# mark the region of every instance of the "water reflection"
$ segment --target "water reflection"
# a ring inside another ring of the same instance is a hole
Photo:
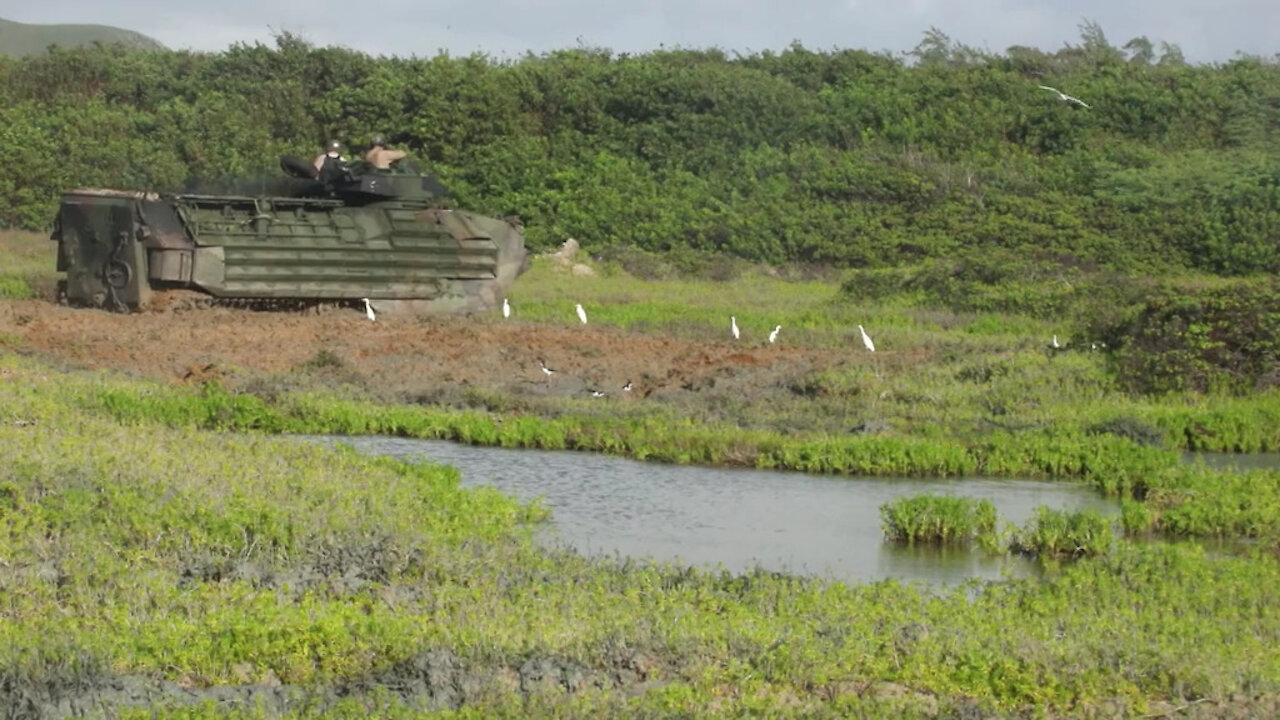
[[[1116,506],[1088,488],[1061,482],[976,479],[965,480],[854,478],[765,471],[661,465],[589,453],[475,447],[448,442],[379,437],[309,438],[325,442],[345,442],[366,453],[425,459],[458,467],[464,484],[493,486],[526,501],[540,496],[552,512],[552,523],[540,539],[550,545],[567,546],[583,553],[640,557],[740,571],[755,567],[856,581],[894,578],[951,584],[977,577],[997,580],[1007,573],[1018,577],[1034,571],[1032,564],[1020,559],[988,556],[978,550],[908,548],[884,542],[879,507],[892,499],[923,493],[960,495],[992,501],[1004,522],[1024,523],[1038,504],[1067,509],[1093,509],[1115,515]]]

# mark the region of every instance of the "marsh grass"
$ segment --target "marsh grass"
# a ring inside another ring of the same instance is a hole
[[[1068,511],[1041,506],[1036,508],[1035,513],[1013,537],[1011,547],[1014,551],[1049,558],[1068,557],[1075,558],[1102,555],[1112,550],[1116,537],[1111,520],[1092,510]]]
[[[1137,546],[1122,542],[1108,555],[1066,565],[1048,578],[927,590],[893,581],[852,586],[767,572],[732,574],[627,560],[590,559],[535,547],[528,531],[545,514],[491,491],[462,489],[453,469],[360,456],[353,451],[225,430],[276,422],[260,400],[180,391],[103,376],[62,373],[8,354],[0,362],[0,597],[0,667],[8,668],[0,701],[46,698],[53,707],[119,707],[171,717],[214,717],[210,687],[222,686],[218,713],[241,717],[422,717],[429,707],[458,717],[767,715],[924,717],[939,712],[1011,715],[1112,707],[1116,716],[1143,714],[1152,702],[1243,697],[1261,704],[1280,691],[1280,611],[1272,589],[1280,585],[1280,565],[1268,554],[1209,558],[1196,544]],[[372,421],[377,415],[311,400],[314,427]],[[522,429],[478,424],[470,431],[487,441],[537,431],[532,417]],[[209,701],[165,714],[163,681],[182,686],[181,702]],[[297,695],[307,701],[255,710],[242,703]],[[152,688],[152,695],[121,696],[119,687]],[[250,696],[237,688],[277,685]]]
[[[1148,532],[1186,536],[1266,536],[1280,529],[1280,486],[1273,473],[1218,472],[1183,463],[1176,451],[1147,446],[1118,435],[1089,433],[1066,426],[1019,432],[999,430],[968,437],[914,437],[816,434],[789,436],[678,417],[617,418],[606,415],[563,415],[551,418],[532,413],[503,413],[412,405],[388,406],[315,394],[283,393],[271,398],[229,391],[213,381],[196,388],[165,387],[119,379],[105,382],[90,375],[63,377],[69,399],[84,411],[101,414],[128,426],[153,423],[213,431],[288,434],[382,435],[445,440],[499,447],[592,451],[667,463],[750,467],[845,475],[886,476],[1051,478],[1087,483],[1109,496],[1145,502]]]
[[[885,535],[891,541],[909,543],[966,544],[981,537],[993,535],[996,529],[997,513],[994,505],[987,500],[938,495],[921,495],[899,499],[885,504],[880,509]]]

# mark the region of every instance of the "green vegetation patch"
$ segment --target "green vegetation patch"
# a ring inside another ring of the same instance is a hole
[[[48,235],[18,231],[0,231],[0,299],[25,299],[40,296],[52,299],[57,277],[56,264],[56,244],[49,240]]]
[[[173,717],[207,717],[217,701],[223,711],[272,716],[421,716],[429,710],[456,711],[460,716],[789,714],[927,717],[940,713],[1072,712],[1091,707],[1106,716],[1145,714],[1163,703],[1214,702],[1264,714],[1280,688],[1280,610],[1270,589],[1280,584],[1280,564],[1268,554],[1210,556],[1194,544],[1139,546],[1123,541],[1108,556],[1072,563],[1048,578],[925,590],[888,581],[856,586],[757,571],[738,575],[624,560],[591,560],[534,546],[527,527],[545,514],[485,490],[462,490],[453,469],[363,457],[346,450],[194,427],[196,410],[227,420],[256,417],[236,401],[56,372],[7,356],[0,396],[0,630],[0,701],[10,706],[173,710]],[[147,416],[86,412],[86,401],[108,397],[151,403]],[[345,415],[313,404],[330,423]]]
[[[1099,333],[1116,347],[1117,378],[1137,392],[1164,393],[1186,390],[1248,393],[1280,386],[1280,282],[1269,279],[1205,288],[1183,287],[1165,288],[1146,297],[1124,316],[1109,324],[1099,323]]]
[[[981,536],[993,534],[996,528],[997,513],[994,505],[988,500],[976,500],[971,498],[933,495],[920,495],[889,502],[880,508],[885,534],[890,540],[909,543],[965,544]]]
[[[1243,474],[1211,471],[1182,463],[1176,452],[1145,446],[1123,437],[1072,432],[995,432],[968,439],[843,436],[789,437],[690,420],[636,419],[568,415],[552,418],[516,413],[504,414],[402,405],[384,406],[317,395],[286,394],[270,401],[253,395],[229,392],[215,382],[193,389],[120,382],[104,385],[68,382],[76,406],[133,426],[153,423],[221,431],[305,434],[378,435],[453,440],[470,444],[523,448],[594,451],[659,462],[751,467],[853,475],[949,477],[976,476],[1055,478],[1086,482],[1111,496],[1148,501],[1152,510],[1146,530],[1181,535],[1270,535],[1277,526],[1280,488],[1272,473]]]
[[[1048,558],[1102,555],[1110,552],[1116,538],[1111,521],[1099,513],[1091,510],[1067,511],[1038,506],[1033,517],[1014,535],[1011,544],[1016,551]]]
[[[704,264],[684,251],[814,267],[892,269],[1007,250],[1009,254],[1150,275],[1189,270],[1228,276],[1274,273],[1280,266],[1274,235],[1280,196],[1273,155],[1280,73],[1266,57],[1243,57],[1211,65],[1189,65],[1174,46],[1159,54],[1145,37],[1116,47],[1096,26],[1085,25],[1078,44],[1046,52],[1018,46],[997,54],[959,45],[933,31],[909,58],[857,49],[812,50],[802,46],[737,56],[716,49],[618,53],[601,48],[564,49],[503,62],[483,56],[377,57],[280,34],[272,45],[240,44],[216,53],[89,47],[42,52],[50,37],[29,43],[27,56],[0,64],[0,154],[12,158],[10,174],[0,180],[0,226],[47,229],[62,191],[77,186],[244,192],[280,176],[279,155],[311,156],[330,134],[357,151],[375,131],[441,178],[457,206],[523,218],[531,248],[546,250],[570,238],[651,277],[692,269],[706,277],[733,278],[740,270],[732,261]],[[1060,309],[1062,284],[1057,276],[1027,276],[1012,293],[981,291],[966,300],[976,307]],[[1063,103],[1042,82],[1089,102],[1089,109]],[[62,26],[63,46],[94,39]],[[636,248],[673,258],[660,264],[629,253]]]

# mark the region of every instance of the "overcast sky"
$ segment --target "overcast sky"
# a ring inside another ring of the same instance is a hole
[[[1011,45],[1027,45],[1051,51],[1079,42],[1079,25],[1085,17],[1100,24],[1111,44],[1118,46],[1139,35],[1180,45],[1188,62],[1228,61],[1240,52],[1270,57],[1280,52],[1280,0],[654,0],[442,0],[438,1],[224,0],[189,4],[180,0],[47,0],[0,0],[0,18],[30,23],[89,23],[113,25],[142,32],[175,49],[220,50],[235,42],[271,42],[272,34],[285,29],[320,45],[336,44],[374,54],[430,57],[443,50],[455,56],[480,51],[501,59],[584,44],[624,52],[643,52],[663,45],[745,52],[782,49],[797,40],[810,49],[855,48],[898,52],[911,50],[931,25],[939,28],[957,42],[1001,53]]]

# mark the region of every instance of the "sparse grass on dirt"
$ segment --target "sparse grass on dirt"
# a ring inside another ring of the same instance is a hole
[[[347,450],[192,428],[189,420],[210,410],[227,422],[255,408],[226,397],[189,401],[148,383],[130,383],[99,373],[62,372],[10,354],[0,359],[0,631],[0,703],[22,716],[132,707],[137,717],[426,717],[429,711],[457,711],[456,717],[658,717],[776,715],[823,717],[1091,716],[1128,717],[1193,706],[1198,717],[1274,714],[1280,683],[1280,608],[1271,589],[1280,585],[1280,565],[1267,553],[1213,557],[1194,544],[1121,545],[1109,556],[1067,564],[1049,578],[934,591],[890,581],[854,586],[760,572],[739,575],[585,558],[538,549],[525,530],[543,514],[485,490],[462,490],[452,469],[371,459]],[[103,397],[153,399],[150,413],[125,417],[99,407]]]
[[[56,244],[45,234],[11,230],[0,230],[0,274],[0,299],[41,297],[51,300],[57,276],[56,267]]]

